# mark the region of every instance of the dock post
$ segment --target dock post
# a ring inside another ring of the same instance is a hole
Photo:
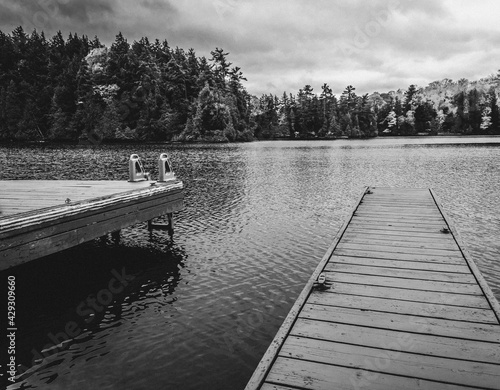
[[[173,225],[173,213],[169,213],[167,214],[168,224],[168,232],[171,237],[172,237],[174,232]]]
[[[111,237],[114,243],[117,244],[120,242],[121,236],[120,237],[121,230],[119,230],[111,232]]]

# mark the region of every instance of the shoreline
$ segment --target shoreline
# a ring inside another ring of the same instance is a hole
[[[471,139],[498,138],[500,141],[500,135],[483,135],[485,134],[472,135],[441,133],[437,135],[423,135],[401,136],[382,136],[359,138],[351,138],[347,137],[335,138],[293,138],[287,137],[268,139],[256,139],[249,141],[230,142],[196,141],[187,142],[181,141],[160,141],[156,142],[152,141],[110,141],[98,143],[79,143],[66,140],[49,140],[27,141],[0,141],[0,146],[27,145],[72,145],[84,147],[89,146],[118,145],[188,145],[211,144],[228,144],[245,143],[262,142],[285,141],[350,141],[390,139],[390,140],[401,139],[439,139],[442,138]]]

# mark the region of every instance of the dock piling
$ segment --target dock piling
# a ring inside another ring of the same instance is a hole
[[[111,233],[111,237],[115,245],[119,244],[121,239],[121,230],[117,230],[112,232]]]

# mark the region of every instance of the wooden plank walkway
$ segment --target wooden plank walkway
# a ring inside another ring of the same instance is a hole
[[[139,222],[148,221],[165,214],[170,214],[183,208],[183,183],[176,179],[163,182],[140,181],[136,182],[120,181],[94,181],[22,180],[0,181],[0,270],[54,253],[121,229]]]
[[[30,211],[36,211],[42,208],[64,205],[68,199],[72,203],[101,197],[108,196],[133,190],[150,188],[152,182],[146,181],[131,182],[124,180],[117,181],[105,180],[96,181],[68,180],[11,180],[7,181],[0,181],[0,217],[3,217]]]
[[[500,306],[445,215],[433,191],[426,189],[397,189],[376,187],[366,190],[297,300],[248,383],[246,389],[280,390],[303,389],[325,390],[340,389],[500,389]],[[315,283],[322,272],[328,282],[323,287]]]

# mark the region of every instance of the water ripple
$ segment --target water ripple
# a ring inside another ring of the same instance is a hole
[[[146,169],[156,174],[155,161],[160,152],[169,151],[176,172],[185,184],[185,208],[175,215],[176,231],[172,240],[163,232],[148,232],[144,223],[123,230],[120,245],[108,240],[96,241],[21,267],[15,272],[22,288],[19,304],[26,314],[21,317],[23,333],[18,350],[19,362],[30,367],[33,349],[40,351],[49,340],[48,334],[60,332],[68,321],[76,321],[84,332],[46,358],[10,389],[179,389],[235,389],[243,387],[312,272],[324,254],[364,186],[433,187],[496,296],[500,299],[500,180],[500,146],[491,144],[457,144],[454,139],[413,139],[311,142],[268,142],[228,145],[181,145],[101,146],[90,149],[72,146],[14,147],[0,148],[0,155],[12,162],[2,173],[4,179],[127,179],[127,156],[136,152],[146,160]],[[107,287],[112,269],[125,271],[134,278],[121,294],[113,297],[113,302],[88,323],[74,313],[78,305]],[[45,275],[43,285],[37,275]]]

